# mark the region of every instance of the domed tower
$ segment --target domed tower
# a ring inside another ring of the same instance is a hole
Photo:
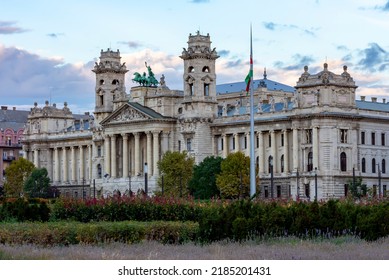
[[[184,73],[183,77],[184,83],[184,97],[179,109],[180,113],[178,119],[180,127],[180,136],[179,143],[184,143],[184,149],[188,151],[194,157],[196,162],[201,162],[204,158],[213,154],[213,140],[210,125],[217,113],[216,84],[215,62],[218,57],[216,50],[211,48],[211,42],[209,34],[205,36],[197,32],[196,35],[189,34],[188,49],[184,49],[180,57],[184,60]]]
[[[93,71],[96,75],[95,98],[95,112],[94,112],[96,124],[98,124],[118,107],[124,103],[127,102],[125,90],[125,75],[128,71],[126,68],[125,63],[121,64],[121,59],[119,50],[115,51],[108,49],[105,51],[101,50],[100,61],[99,63],[96,62]]]

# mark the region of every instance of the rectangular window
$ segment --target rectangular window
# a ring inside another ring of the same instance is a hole
[[[386,197],[387,195],[387,186],[385,185],[383,185],[383,197]]]
[[[260,138],[256,137],[256,147],[259,148],[259,139]]]
[[[178,151],[181,152],[181,142],[182,141],[178,140]]]
[[[347,197],[348,195],[348,184],[345,184],[344,187],[344,196]]]
[[[346,129],[340,129],[340,142],[343,143],[347,143],[347,138],[348,130]]]
[[[97,157],[101,157],[101,146],[99,146],[101,145],[97,146]]]
[[[191,138],[187,138],[187,144],[186,142],[187,146],[187,151],[192,151],[192,139]]]
[[[235,137],[233,137],[232,140],[232,149],[235,150],[236,149],[235,146]]]
[[[381,142],[382,146],[385,146],[385,133],[382,133],[381,136]]]
[[[281,186],[278,185],[276,188],[277,190],[277,198],[281,198]]]
[[[371,134],[371,145],[375,145],[375,134],[373,131]]]
[[[269,147],[271,147],[272,143],[271,138],[271,134],[269,134],[268,141]]]
[[[281,134],[281,146],[284,146],[284,134]]]
[[[244,149],[247,149],[247,134],[244,138]]]
[[[308,198],[310,198],[310,185],[309,184],[305,184],[305,196]]]
[[[363,130],[361,133],[361,144],[364,145],[365,143],[365,133]]]
[[[269,193],[268,186],[264,186],[264,197],[267,198],[269,197]]]

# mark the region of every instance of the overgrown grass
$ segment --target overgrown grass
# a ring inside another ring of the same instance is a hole
[[[254,240],[240,243],[227,241],[226,240],[205,245],[190,243],[179,245],[162,244],[155,241],[143,241],[135,244],[111,243],[105,243],[96,245],[84,244],[48,247],[29,244],[17,245],[0,245],[0,259],[31,260],[35,259],[46,260],[126,260],[130,259],[137,260],[204,260],[233,260],[245,259],[260,260],[264,259],[271,260],[313,260],[317,259],[328,260],[389,260],[389,238],[381,239],[374,242],[368,242],[351,236],[327,239],[315,239],[305,240],[294,237],[286,237],[263,240]]]

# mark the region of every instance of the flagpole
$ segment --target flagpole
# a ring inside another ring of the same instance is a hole
[[[256,189],[255,158],[254,134],[254,106],[253,85],[253,75],[251,75],[250,88],[250,197],[252,198],[256,193]],[[253,61],[252,40],[252,26],[250,23],[250,70],[252,74],[253,72]]]

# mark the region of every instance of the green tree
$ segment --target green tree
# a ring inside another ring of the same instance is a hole
[[[221,198],[236,198],[245,197],[249,196],[250,176],[250,159],[247,155],[246,157],[242,152],[230,153],[225,160],[221,164],[221,173],[217,175],[216,182],[218,188],[220,192]]]
[[[48,172],[46,168],[35,168],[27,179],[24,186],[24,190],[27,195],[32,198],[41,197],[41,198],[45,198],[49,197],[50,189],[50,179],[48,176]]]
[[[180,152],[173,152],[169,151],[164,154],[162,159],[158,163],[158,167],[163,178],[163,194],[173,196],[185,196],[189,194],[188,183],[192,176],[194,163],[194,159],[188,155],[186,151]],[[158,182],[159,192],[162,193],[162,176],[159,176]]]
[[[210,156],[205,158],[202,162],[194,167],[193,176],[189,183],[189,188],[190,192],[195,198],[204,199],[208,199],[213,197],[220,196],[219,190],[216,184],[216,177],[221,171],[221,164],[223,160],[221,157]]]
[[[356,177],[355,180],[355,186],[352,179],[348,180],[348,184],[351,196],[355,199],[358,199],[362,197],[367,195],[367,188],[365,184],[363,184],[362,177]]]
[[[14,161],[5,169],[6,180],[4,185],[4,189],[7,197],[19,197],[23,191],[23,189],[25,182],[30,175],[34,168],[34,164],[27,160],[23,158],[18,158],[20,159]]]

